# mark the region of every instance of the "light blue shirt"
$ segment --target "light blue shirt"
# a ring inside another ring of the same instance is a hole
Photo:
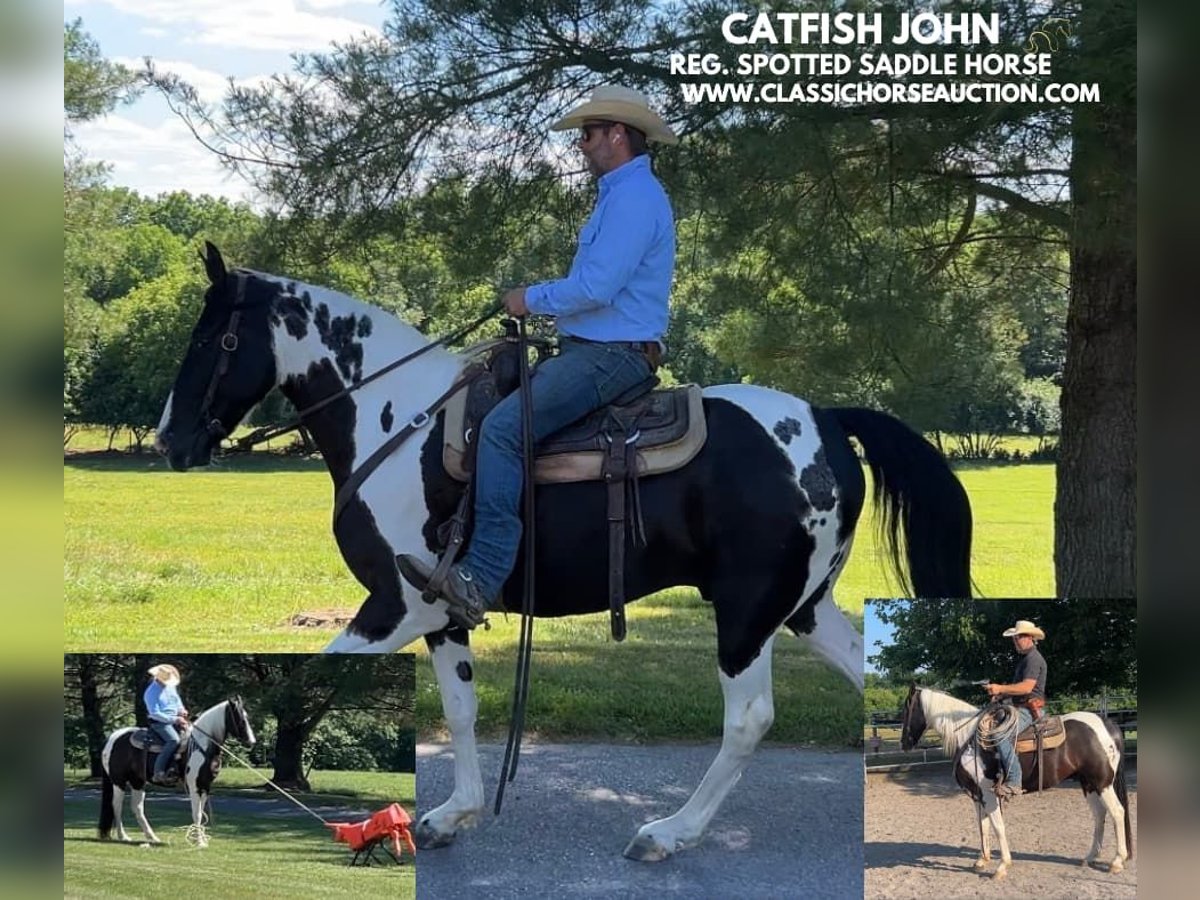
[[[558,333],[598,341],[636,341],[661,340],[668,325],[668,301],[674,268],[675,234],[672,210],[664,190],[651,171],[647,155],[638,156],[600,178],[596,207],[579,233],[578,248],[566,279],[530,285],[526,292],[526,304],[530,312],[555,316]]]
[[[183,706],[181,699],[175,687],[162,684],[154,679],[144,693],[144,700],[151,720],[159,722],[172,723],[178,717]]]

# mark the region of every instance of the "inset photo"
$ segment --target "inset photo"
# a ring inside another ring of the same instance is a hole
[[[412,655],[190,654],[68,654],[64,660],[64,891],[66,897],[158,897],[164,880],[186,879],[186,895],[293,897],[300,891],[325,896],[361,895],[365,891],[414,898],[416,882],[412,819],[415,809],[415,669]]]
[[[1134,599],[1063,600],[875,599],[865,603],[865,897],[987,896],[1136,897],[1135,851],[1137,816],[1137,607]]]

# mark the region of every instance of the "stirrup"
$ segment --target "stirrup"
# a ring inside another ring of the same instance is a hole
[[[425,565],[413,556],[406,554],[396,555],[396,563],[401,575],[418,590],[426,601],[431,603],[439,599],[446,603],[448,616],[453,624],[471,631],[482,623],[487,631],[491,629],[486,617],[487,609],[477,610],[473,607],[464,606],[450,600],[441,589],[445,582],[444,577],[434,591],[430,590],[433,577],[437,571],[426,571]],[[448,566],[444,575],[448,578],[450,574]]]

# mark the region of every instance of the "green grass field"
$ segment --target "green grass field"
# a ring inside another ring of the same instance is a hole
[[[297,809],[297,817],[257,814],[230,809],[225,798],[279,796],[250,786],[258,781],[251,773],[227,767],[214,787],[215,818],[209,830],[210,846],[200,851],[186,842],[184,829],[190,820],[187,804],[147,805],[147,817],[164,844],[153,847],[96,840],[99,799],[94,795],[64,802],[64,896],[68,898],[133,898],[165,893],[176,897],[251,896],[289,898],[298,895],[415,897],[415,871],[412,858],[404,855],[405,865],[347,868],[348,846],[335,843],[321,823]],[[415,806],[415,780],[413,774],[317,772],[311,775],[314,793],[296,795],[303,801],[372,810],[398,800],[412,813]],[[132,838],[142,836],[127,805],[123,820]],[[66,787],[89,785],[80,773],[66,772]]]
[[[319,651],[336,629],[293,627],[290,618],[304,611],[357,608],[364,593],[343,564],[330,534],[331,484],[321,463],[252,454],[204,471],[173,474],[159,458],[148,455],[70,459],[64,467],[65,533],[65,649],[69,652],[169,649],[175,651]],[[610,641],[606,614],[537,623],[533,682],[528,717],[529,729],[548,738],[622,736],[628,739],[711,739],[719,734],[722,704],[716,676],[715,632],[710,611],[692,590],[670,590],[630,605],[628,640],[617,646]],[[1052,593],[1051,520],[1054,469],[1050,464],[961,468],[975,512],[974,578],[985,596],[1048,596]],[[861,739],[861,699],[786,633],[776,641],[775,681],[777,714],[771,740],[844,747]],[[493,617],[493,629],[475,637],[482,735],[500,735],[506,727],[518,620]],[[837,588],[838,603],[860,623],[864,597],[893,596],[868,516],[859,527],[854,552]],[[419,673],[418,726],[425,734],[441,722],[440,702],[428,667]]]

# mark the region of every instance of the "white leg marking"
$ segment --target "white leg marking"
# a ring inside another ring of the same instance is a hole
[[[662,860],[680,849],[696,844],[721,803],[738,780],[762,737],[771,726],[774,716],[771,675],[773,634],[766,642],[758,656],[745,671],[732,678],[719,673],[725,702],[724,733],[721,748],[693,795],[678,812],[668,817],[644,825],[624,852],[627,856],[646,861]]]
[[[424,635],[444,628],[449,622],[445,603],[440,601],[434,604],[426,604],[415,590],[405,587],[405,600],[408,605],[408,610],[395,630],[383,640],[373,641],[345,629],[324,648],[325,653],[390,653],[401,649]]]
[[[473,680],[465,681],[459,676],[459,669],[464,663],[473,669],[473,655],[469,647],[447,640],[430,653],[441,695],[444,715],[450,734],[454,765],[454,788],[450,797],[442,804],[420,818],[420,829],[430,831],[435,845],[449,842],[460,828],[474,827],[480,820],[484,807],[484,795],[476,742],[475,729],[478,703]]]
[[[125,842],[130,841],[130,837],[124,828],[122,818],[123,811],[124,791],[114,783],[113,790],[112,807],[114,815],[115,826],[118,839]]]
[[[152,843],[160,843],[159,839],[147,820],[144,809],[144,803],[146,794],[145,790],[132,789],[131,794],[132,806],[134,814],[143,833],[147,840]]]
[[[1085,867],[1093,863],[1099,853],[1103,839],[1105,819],[1105,809],[1103,801],[1098,794],[1088,793],[1086,797],[1093,816],[1094,829],[1092,845],[1082,863]]]
[[[172,411],[173,389],[168,397],[156,429],[154,445],[157,451],[164,454],[168,449],[165,443],[162,441],[160,436],[165,433],[169,425]]]
[[[994,876],[998,880],[1006,877],[1008,868],[1012,861],[1003,816],[998,799],[991,791],[984,789],[983,794],[987,819],[995,833],[999,847],[1000,857],[1000,864]]]
[[[980,836],[980,855],[975,864],[975,869],[981,871],[986,869],[990,863],[991,855],[991,829],[984,812],[984,807],[982,803],[972,802],[975,809]]]
[[[1117,853],[1110,865],[1110,872],[1116,874],[1123,870],[1125,861],[1128,857],[1128,851],[1124,827],[1124,808],[1120,802],[1113,787],[1108,786],[1101,792],[1100,797],[1106,809],[1114,824],[1117,843]]]
[[[864,661],[863,638],[833,601],[832,592],[828,591],[824,597],[814,605],[815,625],[812,634],[800,636],[812,650],[821,656],[850,681],[861,694],[864,689]]]

